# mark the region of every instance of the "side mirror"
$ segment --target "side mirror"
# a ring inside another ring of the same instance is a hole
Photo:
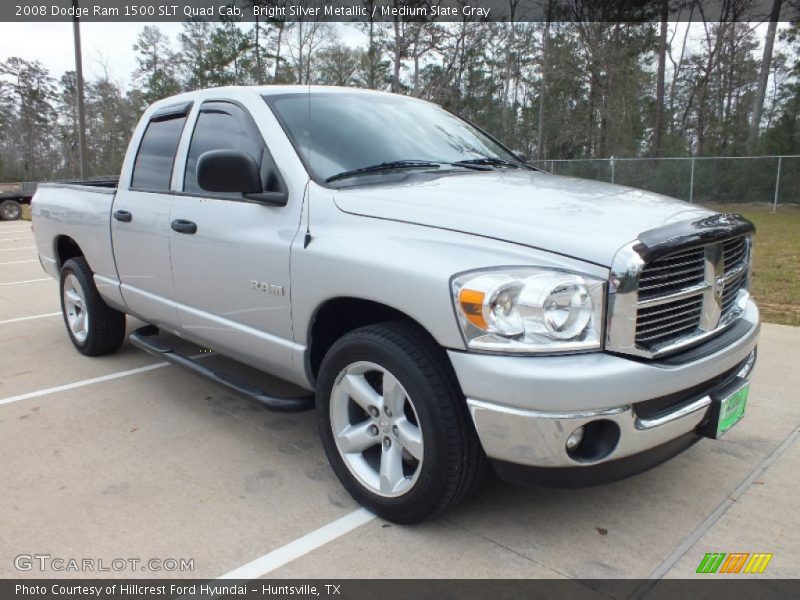
[[[263,192],[256,194],[250,194],[246,197],[250,199],[275,206],[285,206],[288,202],[288,190],[272,157],[267,148],[265,147],[262,154],[260,173],[260,177],[263,187]]]
[[[203,153],[198,159],[197,168],[197,178],[199,186],[204,190],[211,192],[224,193],[241,193],[245,199],[276,206],[285,206],[288,201],[288,194],[283,188],[279,191],[272,191],[269,186],[265,191],[262,181],[262,176],[267,176],[268,184],[274,180],[278,181],[277,175],[271,174],[269,168],[266,174],[263,170],[250,155],[234,150],[216,150]]]
[[[233,150],[212,150],[204,153],[199,157],[197,165],[197,180],[199,185],[203,190],[220,193],[239,193],[244,194],[259,193],[263,192],[260,176],[260,168],[254,159],[245,153]]]

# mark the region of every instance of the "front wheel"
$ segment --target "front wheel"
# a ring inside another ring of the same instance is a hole
[[[433,516],[459,501],[475,487],[485,468],[485,458],[451,366],[443,352],[424,331],[410,323],[399,322],[363,327],[343,336],[327,353],[321,366],[317,390],[317,404],[320,434],[327,456],[340,481],[355,499],[379,516],[398,523],[414,523]]]
[[[66,260],[61,270],[60,286],[62,312],[69,336],[76,349],[86,356],[98,356],[116,351],[125,340],[125,314],[110,307],[103,301],[95,285],[90,267],[83,257]]]

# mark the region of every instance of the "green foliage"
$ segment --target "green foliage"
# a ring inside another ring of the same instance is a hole
[[[55,81],[39,61],[27,61],[18,57],[12,57],[0,64],[0,94],[3,98],[3,108],[0,112],[0,125],[5,133],[0,140],[0,154],[4,155],[0,165],[3,169],[2,177],[29,180],[46,175],[50,164],[54,162],[54,146],[50,128],[56,123],[55,103],[56,99]]]
[[[366,53],[362,49],[350,47],[340,42],[335,42],[320,50],[316,58],[317,75],[314,83],[325,85],[340,86],[350,86],[365,87],[367,79],[364,67],[368,65]]]
[[[137,67],[133,74],[134,83],[138,86],[142,94],[140,98],[143,103],[148,104],[158,99],[170,96],[180,91],[181,87],[178,79],[177,66],[179,62],[179,56],[172,50],[170,41],[157,26],[145,26],[132,49],[137,53]]]
[[[769,125],[762,137],[761,146],[763,152],[773,154],[791,154],[800,153],[800,23],[792,23],[790,27],[781,34],[781,40],[790,46],[791,59],[786,61],[786,82],[781,86],[777,96],[777,119]]]

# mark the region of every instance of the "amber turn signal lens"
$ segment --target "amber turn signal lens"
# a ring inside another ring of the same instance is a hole
[[[489,327],[483,316],[483,303],[485,295],[484,292],[463,288],[459,291],[459,303],[465,316],[470,323],[482,330],[486,331]]]

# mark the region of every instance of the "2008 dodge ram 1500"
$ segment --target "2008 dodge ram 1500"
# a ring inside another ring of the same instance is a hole
[[[93,356],[115,351],[124,342],[126,313],[150,323],[130,336],[133,343],[278,410],[316,409],[323,446],[340,481],[357,500],[381,516],[399,522],[416,522],[451,506],[474,488],[489,461],[501,476],[567,487],[617,479],[661,463],[703,437],[717,438],[743,416],[759,330],[758,312],[748,293],[753,225],[737,215],[716,213],[637,189],[552,175],[533,169],[485,132],[431,103],[386,93],[322,87],[256,87],[201,90],[157,102],[147,110],[133,136],[117,187],[61,184],[40,186],[31,208],[41,265],[60,282],[63,313],[69,336],[79,352]],[[190,340],[314,392],[299,398],[280,398],[247,386],[168,347],[160,330]]]

